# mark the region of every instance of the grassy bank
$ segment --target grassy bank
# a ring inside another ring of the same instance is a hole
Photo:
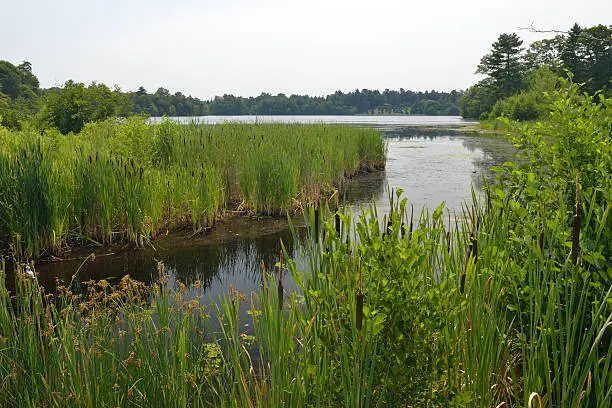
[[[224,212],[237,210],[257,214],[280,214],[296,210],[304,203],[311,202],[341,186],[344,179],[356,173],[384,167],[385,147],[382,136],[377,131],[344,126],[271,124],[267,125],[234,124],[212,125],[180,125],[170,122],[149,126],[142,119],[132,118],[119,123],[112,121],[88,125],[77,135],[46,134],[41,136],[32,131],[13,132],[0,128],[0,189],[3,193],[0,204],[0,243],[11,244],[17,254],[37,255],[44,250],[60,251],[62,247],[77,242],[93,242],[101,244],[119,241],[140,243],[170,229],[189,226],[197,230],[212,226]]]

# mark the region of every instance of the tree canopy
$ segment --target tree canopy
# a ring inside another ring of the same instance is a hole
[[[519,56],[524,49],[520,47],[524,42],[514,33],[512,34],[501,34],[496,42],[493,43],[491,52],[483,57],[477,69],[477,73],[485,74],[492,79],[497,92],[504,96],[508,96],[519,90],[521,86],[521,79],[523,71],[523,65]]]
[[[612,26],[599,25],[592,27],[583,29],[576,23],[570,30],[566,38],[559,51],[560,60],[563,62],[563,66],[574,74],[574,81],[586,84],[586,88],[592,93],[598,90],[608,90],[612,89],[612,85],[610,81],[612,78]]]
[[[16,128],[28,117],[34,114],[40,107],[40,95],[39,82],[37,78],[32,72],[32,67],[30,63],[25,61],[16,66],[7,61],[0,60],[0,125]]]
[[[114,116],[127,116],[131,110],[129,98],[118,89],[111,90],[106,85],[94,83],[86,87],[83,83],[76,83],[70,80],[66,82],[63,88],[53,89],[47,92],[45,104],[40,114],[42,121],[58,129],[61,133],[79,132],[87,122],[99,121]]]
[[[33,98],[36,96],[39,86],[39,82],[36,76],[32,74],[32,68],[31,63],[24,61],[20,65],[16,66],[7,61],[0,60],[0,92],[8,96],[10,99],[15,100],[19,98]]]
[[[544,112],[538,105],[542,103],[542,92],[552,91],[556,83],[550,78],[569,75],[574,82],[584,84],[583,89],[591,94],[600,91],[609,96],[612,92],[612,26],[599,25],[587,28],[575,24],[566,32],[553,31],[554,37],[535,41],[525,50],[522,46],[523,42],[517,34],[501,34],[493,44],[490,52],[482,57],[475,73],[484,74],[485,78],[466,90],[460,103],[461,114],[465,117],[484,118],[497,115],[501,113],[514,119],[535,119]],[[544,83],[553,88],[542,89]]]

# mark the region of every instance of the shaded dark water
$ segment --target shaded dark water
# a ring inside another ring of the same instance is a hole
[[[39,282],[53,289],[56,277],[68,283],[76,272],[76,282],[105,279],[112,283],[127,274],[141,281],[152,283],[158,279],[158,262],[162,262],[166,273],[188,285],[198,280],[202,282],[202,288],[189,290],[193,296],[202,295],[206,301],[213,302],[229,294],[231,288],[247,294],[257,290],[261,283],[260,261],[264,261],[270,272],[277,274],[279,269],[273,266],[278,261],[282,242],[302,270],[306,268],[299,252],[300,243],[306,239],[303,219],[298,217],[294,219],[298,240],[294,241],[286,219],[264,219],[234,218],[219,223],[213,231],[205,235],[190,236],[189,232],[174,234],[159,239],[146,248],[109,247],[96,251],[95,259],[87,258],[92,250],[80,249],[66,255],[66,261],[40,261],[35,264]],[[347,183],[344,194],[347,204],[356,211],[374,201],[379,209],[379,215],[389,209],[388,188],[401,188],[408,199],[415,205],[415,214],[422,208],[435,209],[443,200],[451,213],[460,212],[463,201],[471,199],[471,184],[478,190],[482,186],[483,176],[491,178],[488,168],[512,159],[514,151],[511,145],[499,136],[479,136],[467,134],[452,124],[429,123],[427,127],[401,126],[390,123],[380,123],[374,126],[381,128],[388,138],[388,159],[386,171],[363,176]],[[287,275],[284,286],[288,289],[295,285]],[[245,303],[241,314],[245,319],[248,307]]]
[[[278,261],[282,242],[289,253],[297,255],[297,246],[290,230],[286,219],[252,219],[245,217],[238,217],[220,222],[210,234],[193,236],[190,231],[180,232],[163,237],[138,250],[130,246],[110,246],[94,251],[94,258],[90,256],[93,251],[81,248],[74,250],[61,261],[57,260],[38,261],[35,266],[39,282],[48,287],[54,287],[56,278],[68,283],[76,272],[78,282],[105,279],[112,283],[129,274],[133,278],[150,284],[158,279],[159,272],[158,267],[160,261],[164,265],[164,271],[184,283],[190,284],[200,280],[205,294],[229,293],[230,287],[244,293],[252,292],[260,282],[262,273],[260,263],[262,259],[270,272],[275,272],[274,265]],[[298,243],[306,238],[302,218],[294,218]]]

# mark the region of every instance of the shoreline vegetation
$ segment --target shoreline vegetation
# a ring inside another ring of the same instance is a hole
[[[120,121],[112,120],[87,124],[79,134],[62,135],[58,132],[48,131],[41,135],[33,130],[11,131],[0,127],[0,189],[4,192],[0,208],[0,239],[17,256],[38,256],[45,251],[59,254],[67,245],[89,243],[101,245],[113,242],[126,242],[140,245],[169,230],[191,227],[197,232],[212,227],[222,215],[233,211],[254,214],[280,215],[299,211],[302,205],[326,199],[341,191],[344,180],[359,173],[383,169],[386,149],[382,135],[376,130],[334,125],[264,124],[181,125],[170,121],[148,126],[143,118],[133,117]]]
[[[499,185],[486,185],[484,199],[465,204],[463,224],[445,224],[443,205],[430,213],[413,214],[401,191],[393,193],[390,213],[378,214],[374,206],[359,216],[306,206],[305,217],[310,237],[303,249],[307,264],[303,271],[282,251],[275,266],[262,264],[262,288],[254,294],[232,292],[217,305],[205,306],[195,294],[200,282],[187,286],[171,278],[160,263],[158,281],[150,288],[127,277],[113,288],[106,281],[90,282],[84,294],[62,286],[53,297],[40,288],[30,265],[18,265],[15,294],[7,292],[3,264],[0,268],[0,401],[7,406],[88,406],[301,407],[305,406],[560,407],[606,407],[612,400],[612,120],[612,100],[584,95],[577,85],[567,83],[555,93],[549,121],[532,125],[516,124],[514,142],[521,150],[520,164],[508,162],[496,168]],[[245,332],[238,312],[242,302],[250,302],[253,332]],[[283,274],[290,273],[300,291],[288,291],[283,287]]]
[[[481,59],[476,72],[487,76],[463,92],[460,103],[460,113],[465,118],[473,118],[495,124],[500,117],[523,122],[547,119],[549,112],[550,96],[561,87],[559,77],[583,85],[583,90],[592,95],[599,93],[608,97],[612,96],[611,80],[612,76],[612,26],[599,24],[591,27],[582,27],[576,23],[566,31],[554,31],[554,37],[542,39],[532,43],[527,47],[523,47],[523,40],[515,33],[504,33],[493,43],[490,52],[484,55]]]

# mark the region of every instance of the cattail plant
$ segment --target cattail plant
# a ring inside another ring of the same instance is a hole
[[[577,263],[580,250],[580,237],[581,219],[581,215],[580,186],[580,174],[578,170],[576,170],[575,183],[575,211],[573,223],[572,234],[572,242],[570,259],[573,264]]]
[[[358,281],[359,289],[358,293],[356,297],[356,326],[357,330],[361,331],[363,326],[363,310],[364,300],[362,276],[362,261],[360,258],[359,266],[358,275],[359,273]]]
[[[469,250],[471,255],[474,260],[474,264],[478,261],[478,241],[476,237],[475,232],[470,233],[470,248]]]
[[[319,202],[318,200],[317,200],[314,205],[314,231],[315,237],[319,237],[320,214]]]
[[[260,264],[262,272],[262,288],[263,290],[267,290],[267,280],[266,273],[267,275],[265,263],[263,259],[260,262]]]
[[[387,221],[385,235],[390,236],[391,234],[391,230],[393,223],[393,215],[395,210],[394,207],[394,193],[392,188],[390,196],[390,212],[389,212]]]
[[[281,249],[280,254],[279,270],[278,287],[278,301],[279,309],[281,312],[283,308],[284,298],[283,281],[284,259],[284,255],[282,250]]]
[[[468,239],[468,250],[465,259],[463,268],[460,277],[460,282],[459,289],[460,293],[464,293],[465,287],[466,278],[469,266],[471,262],[475,264],[478,259],[478,244],[477,239],[475,233],[475,225],[473,222],[473,229],[470,233]]]
[[[409,228],[409,237],[413,236],[412,235],[413,229],[414,209],[414,205],[412,204],[411,204],[411,212]]]

